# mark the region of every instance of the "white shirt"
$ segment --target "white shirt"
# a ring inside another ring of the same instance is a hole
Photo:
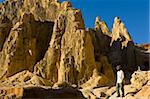
[[[117,83],[122,83],[124,78],[124,72],[122,70],[118,70],[120,71],[117,71]]]

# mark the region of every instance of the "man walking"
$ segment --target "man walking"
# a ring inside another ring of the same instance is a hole
[[[116,67],[117,71],[117,78],[116,87],[117,97],[120,97],[120,90],[122,94],[122,97],[124,97],[124,86],[123,82],[124,78],[124,72],[122,70],[120,65],[119,65]]]

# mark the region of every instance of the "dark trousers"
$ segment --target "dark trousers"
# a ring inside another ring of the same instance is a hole
[[[124,84],[122,83],[118,83],[117,82],[116,87],[117,96],[120,97],[120,90],[122,93],[122,97],[124,97]]]

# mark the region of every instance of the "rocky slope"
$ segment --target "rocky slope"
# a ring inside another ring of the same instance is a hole
[[[112,30],[112,34],[110,31],[105,22],[101,21],[99,17],[96,17],[95,26],[92,30],[92,28],[86,29],[83,21],[81,10],[73,8],[71,2],[60,2],[56,0],[8,0],[1,4],[0,5],[0,61],[0,86],[5,89],[5,87],[19,87],[24,88],[24,86],[44,86],[48,86],[53,89],[57,89],[61,88],[68,87],[80,88],[89,90],[97,87],[114,85],[115,79],[115,66],[119,64],[123,65],[124,70],[127,75],[127,80],[131,75],[140,66],[142,70],[148,70],[149,62],[149,53],[148,49],[139,47],[140,46],[135,45],[130,35],[119,17],[115,18]]]
[[[83,92],[84,97],[92,99],[98,99],[96,98],[105,99],[149,99],[150,97],[149,91],[150,89],[150,71],[135,71],[132,76],[131,82],[132,83],[124,86],[125,92],[125,97],[117,97],[117,95],[115,91],[116,91],[116,88],[114,87],[104,87],[92,89],[91,90],[81,89],[82,94]]]

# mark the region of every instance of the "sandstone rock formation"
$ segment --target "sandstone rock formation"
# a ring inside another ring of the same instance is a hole
[[[121,97],[121,99],[149,99],[150,97],[149,93],[150,87],[150,71],[135,71],[132,75],[131,84],[126,85],[124,86],[125,92],[125,97]],[[82,94],[83,92],[84,97],[92,99],[100,98],[104,99],[102,98],[107,99],[105,98],[114,99],[120,99],[120,97],[116,97],[117,95],[118,94],[114,91],[116,91],[116,87],[114,86],[112,87],[104,87],[96,88],[88,90],[86,89],[81,89]]]
[[[120,43],[122,43],[122,47],[125,47],[123,46],[127,47],[128,42],[133,40],[131,39],[130,35],[125,27],[123,22],[118,18],[120,17],[115,17],[113,26],[112,31],[112,39],[110,44],[111,46],[113,42],[118,40],[118,39],[123,42]]]
[[[51,22],[41,22],[35,21],[33,15],[31,14],[27,15],[26,13],[23,17],[21,22],[17,22],[11,30],[9,35],[7,38],[3,47],[3,49],[1,52],[1,58],[0,60],[2,68],[0,69],[4,69],[2,73],[1,71],[2,74],[6,74],[6,76],[10,76],[23,70],[26,69],[33,71],[33,67],[43,56],[43,55],[47,49],[45,49],[49,46],[47,42],[49,42],[52,34],[53,28],[53,23]]]
[[[150,95],[148,91],[150,90],[150,82],[149,84],[150,80],[150,71],[136,71],[132,74],[131,83],[130,85],[126,85],[125,87],[126,97],[125,95],[124,99],[129,99],[127,98],[134,99],[138,99],[136,98],[143,99],[149,99],[150,97]]]
[[[150,82],[150,71],[137,71],[132,74],[131,83],[136,89],[140,90],[142,87],[143,86],[147,83],[148,83],[149,80]]]
[[[1,4],[0,5],[0,72],[0,77],[1,87],[8,86],[23,87],[27,85],[35,86],[49,86],[53,88],[68,87],[72,87],[85,89],[88,91],[94,88],[104,86],[113,85],[115,81],[115,66],[119,64],[123,65],[124,71],[128,74],[132,74],[140,65],[141,69],[148,70],[149,62],[149,52],[139,46],[135,45],[130,35],[119,17],[115,17],[113,27],[111,33],[105,22],[101,20],[97,16],[95,23],[95,27],[93,28],[86,29],[82,15],[81,11],[77,9],[73,8],[71,2],[64,1],[62,3],[56,0],[8,0]]]

